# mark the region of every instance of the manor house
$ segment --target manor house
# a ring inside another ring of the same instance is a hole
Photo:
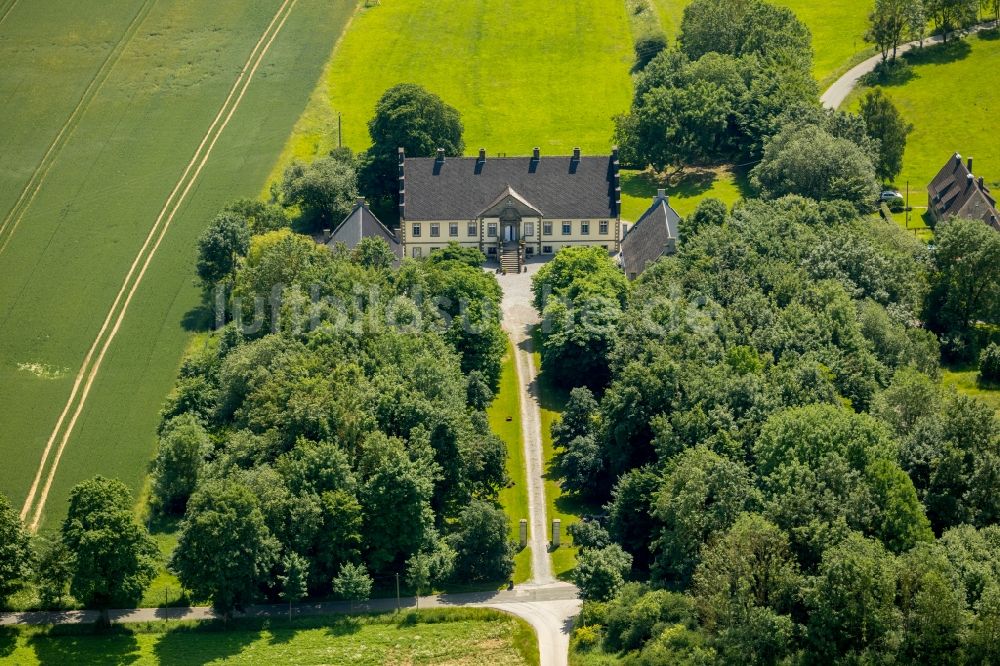
[[[583,156],[577,147],[570,156],[541,156],[539,147],[526,157],[488,157],[484,148],[475,157],[447,157],[440,148],[436,157],[422,158],[407,157],[401,147],[398,154],[400,238],[405,256],[419,258],[452,242],[480,249],[489,259],[498,260],[506,271],[519,271],[527,257],[552,254],[564,247],[580,245],[601,246],[611,254],[617,254],[628,226],[621,221],[621,193],[617,147],[606,156]]]

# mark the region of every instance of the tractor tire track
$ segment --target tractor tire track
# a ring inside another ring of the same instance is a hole
[[[0,26],[4,22],[8,15],[10,14],[14,7],[18,4],[19,0],[12,0],[4,10],[0,10]]]
[[[4,253],[24,216],[40,190],[61,149],[72,135],[85,111],[108,78],[128,44],[132,40],[157,0],[145,0],[138,10],[115,46],[108,54],[89,83],[77,104],[51,143],[23,189],[17,200],[0,225],[0,257]],[[0,24],[14,6],[12,4],[0,20]]]
[[[22,521],[32,512],[30,528],[36,531],[61,458],[103,362],[106,353],[121,327],[130,304],[172,221],[200,175],[220,137],[241,103],[257,70],[291,13],[298,0],[284,0],[251,52],[227,97],[160,212],[132,264],[95,340],[91,346],[77,375],[69,398],[49,438],[33,483],[21,511]],[[48,469],[45,484],[39,494],[38,488],[48,463]],[[60,442],[49,465],[49,458],[57,438]],[[72,409],[73,413],[65,428],[62,427]]]

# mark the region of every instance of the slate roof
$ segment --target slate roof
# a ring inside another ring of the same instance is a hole
[[[1000,232],[1000,215],[996,207],[996,200],[987,186],[973,175],[969,164],[963,162],[959,154],[955,153],[939,172],[928,186],[929,205],[934,219],[945,219],[951,217],[958,217],[982,220]]]
[[[402,216],[408,220],[473,220],[510,187],[547,218],[617,219],[619,195],[616,190],[617,159],[613,156],[590,157],[554,156],[503,158],[449,157],[440,162],[437,158],[417,158],[405,157],[403,165],[404,190]]]
[[[399,260],[403,255],[402,245],[394,232],[386,227],[371,211],[364,200],[359,200],[350,214],[339,224],[325,244],[328,247],[332,247],[337,243],[343,243],[350,249],[354,248],[363,238],[374,237],[383,238]]]
[[[678,223],[680,219],[677,213],[670,207],[668,198],[661,192],[655,197],[652,205],[627,232],[622,240],[621,253],[621,263],[627,277],[631,279],[642,273],[647,266],[665,254],[673,254],[676,250],[676,244],[679,239]]]

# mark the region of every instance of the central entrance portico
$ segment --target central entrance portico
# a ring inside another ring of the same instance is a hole
[[[508,184],[489,205],[478,214],[476,220],[483,231],[480,240],[480,248],[488,257],[496,257],[505,271],[515,270],[519,271],[524,262],[524,253],[523,246],[527,235],[533,235],[535,229],[541,229],[543,213],[519,194]],[[529,220],[532,230],[530,234],[525,233],[525,217]],[[494,237],[493,231],[498,231]]]

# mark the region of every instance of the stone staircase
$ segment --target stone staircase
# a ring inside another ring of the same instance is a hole
[[[500,257],[500,262],[501,270],[505,273],[519,273],[521,269],[521,264],[519,246],[517,242],[504,244]]]

